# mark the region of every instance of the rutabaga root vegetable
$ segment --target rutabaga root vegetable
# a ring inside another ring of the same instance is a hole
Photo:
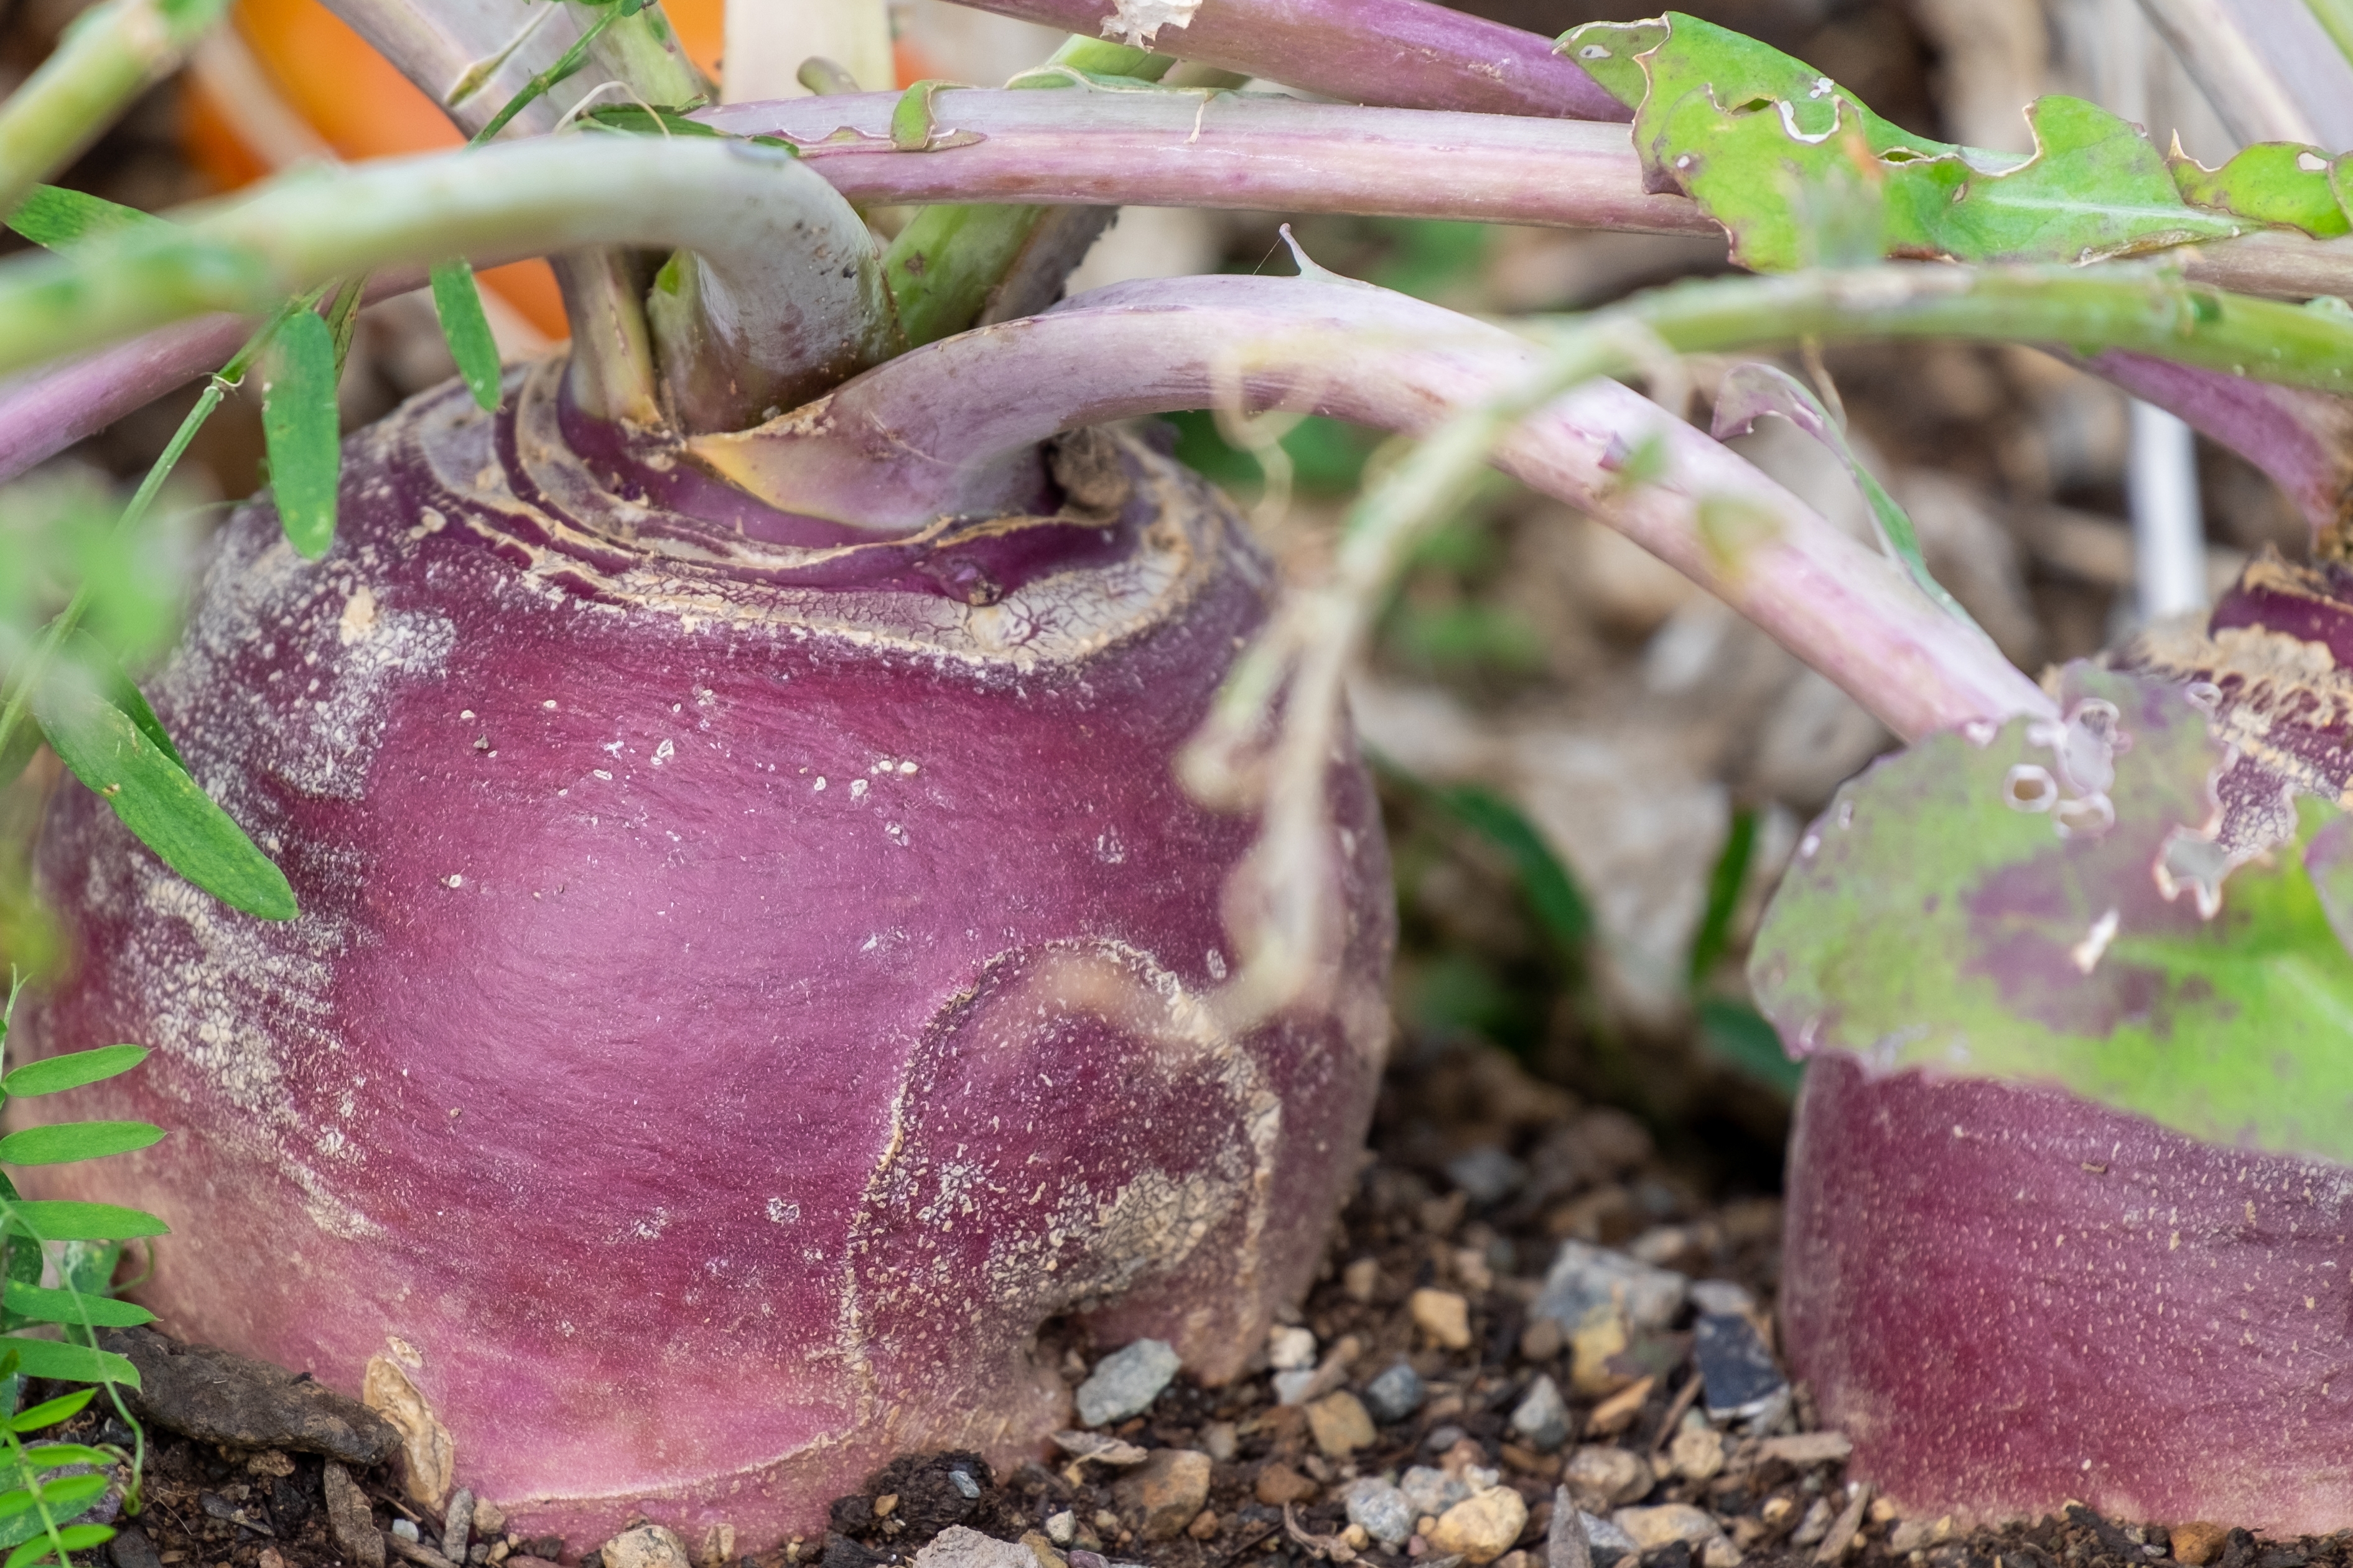
[[[562,428],[555,365],[539,365],[486,416],[456,386],[426,396],[353,443],[338,548],[317,564],[291,555],[266,502],[237,514],[158,701],[202,778],[290,873],[304,914],[283,927],[246,920],[175,880],[84,795],[61,797],[42,847],[43,876],[74,921],[79,968],[23,1032],[42,1053],[125,1038],[153,1046],[153,1064],[77,1114],[150,1115],[182,1136],[58,1182],[54,1192],[150,1200],[174,1226],[146,1295],[175,1333],[277,1359],[382,1405],[410,1432],[411,1489],[430,1499],[458,1481],[504,1505],[520,1528],[593,1541],[635,1514],[754,1542],[821,1528],[826,1502],[896,1451],[961,1445],[1014,1461],[1070,1416],[1058,1369],[1033,1354],[1040,1324],[1076,1313],[1103,1343],[1162,1337],[1206,1380],[1237,1374],[1278,1305],[1303,1291],[1367,1123],[1380,1059],[1391,927],[1384,848],[1366,774],[1336,761],[1330,779],[1348,926],[1330,1007],[1229,1035],[1206,1001],[1233,963],[1220,908],[1253,825],[1197,807],[1170,768],[1272,586],[1234,514],[1170,459],[1129,440],[1082,432],[1038,477],[1040,512],[882,537],[780,514],[702,490],[607,444],[591,478],[594,427]]]

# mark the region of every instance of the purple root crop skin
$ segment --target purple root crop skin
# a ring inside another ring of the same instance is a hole
[[[146,1117],[173,1133],[150,1152],[47,1173],[38,1193],[138,1202],[172,1224],[145,1298],[174,1334],[269,1357],[405,1413],[454,1481],[584,1548],[640,1512],[691,1532],[731,1523],[744,1549],[822,1528],[826,1503],[897,1452],[962,1446],[1015,1463],[1071,1416],[1068,1391],[1035,1331],[1078,1314],[1103,1346],[1164,1338],[1205,1381],[1240,1373],[1278,1306],[1303,1292],[1361,1148],[1379,1071],[1393,919],[1376,802],[1361,768],[1335,765],[1331,786],[1348,921],[1327,1003],[1232,1036],[1204,1003],[1239,960],[1221,914],[1255,823],[1196,805],[1171,764],[1272,593],[1271,572],[1207,486],[1142,445],[1113,442],[1125,498],[1057,515],[945,526],[916,540],[816,545],[661,510],[606,490],[560,440],[554,370],[541,366],[486,416],[455,386],[426,396],[349,445],[339,542],[319,563],[291,554],[266,503],[235,517],[156,703],[203,781],[289,874],[303,914],[281,926],[238,915],[174,879],[85,791],[59,793],[39,870],[69,926],[79,967],[19,1033],[34,1056],[131,1039],[156,1051],[137,1073],[38,1105],[53,1116]]]
[[[1905,1072],[1879,1078],[1851,1057],[1827,1052],[1809,1065],[1789,1161],[1782,1315],[1792,1373],[1812,1384],[1824,1420],[1853,1439],[1852,1476],[1868,1479],[1913,1518],[1957,1510],[1987,1520],[2041,1515],[2076,1499],[2115,1520],[2226,1521],[2274,1535],[2333,1531],[2349,1521],[2346,1458],[2353,1445],[2353,1172],[2329,1162],[2254,1152],[2204,1142],[2053,1089]]]

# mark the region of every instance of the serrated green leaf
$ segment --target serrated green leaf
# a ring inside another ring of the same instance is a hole
[[[285,535],[297,552],[309,559],[320,559],[332,543],[341,472],[341,458],[335,351],[332,328],[312,310],[298,310],[280,325],[262,358],[263,421],[272,490]]]
[[[120,1354],[67,1342],[9,1335],[0,1341],[19,1356],[19,1371],[24,1376],[92,1383],[115,1382],[137,1388],[141,1384],[136,1366]]]
[[[16,1068],[0,1077],[0,1097],[25,1098],[52,1094],[111,1079],[139,1066],[150,1054],[145,1047],[131,1044],[118,1044],[58,1055]]]
[[[502,366],[479,293],[474,274],[468,262],[461,258],[438,262],[430,270],[431,289],[437,313],[446,340],[460,373],[480,407],[494,411],[500,403]]]
[[[2214,1142],[2353,1162],[2353,1131],[2341,1109],[2353,1096],[2353,967],[2301,854],[2284,847],[2221,875],[2236,856],[2213,840],[2213,781],[2225,752],[2178,686],[2076,666],[2064,672],[2063,699],[2075,713],[2088,701],[2111,704],[2121,736],[2105,790],[2095,766],[2068,784],[2077,730],[2015,720],[1979,748],[1957,733],[1933,736],[1851,781],[1803,840],[1753,947],[1749,973],[1760,1006],[1796,1052],[1865,1055],[1878,1071],[1907,1068],[2050,1084]],[[2309,839],[2339,816],[2333,806],[2304,802],[2302,836]]]
[[[9,1430],[21,1434],[34,1432],[63,1422],[77,1414],[95,1397],[98,1391],[92,1387],[44,1402],[16,1415],[8,1423]]]
[[[2245,147],[2218,168],[2210,170],[2177,150],[2167,159],[2180,195],[2193,205],[2232,214],[2268,225],[2295,227],[2318,238],[2335,237],[2353,231],[2332,184],[2332,161],[2322,150],[2299,143],[2266,142]]]
[[[169,1234],[169,1228],[161,1220],[140,1210],[112,1205],[69,1200],[32,1200],[16,1202],[0,1221],[13,1234],[30,1236],[43,1241],[90,1240],[121,1240]],[[0,1340],[0,1345],[15,1344],[15,1341]],[[12,1264],[16,1248],[10,1247]]]
[[[57,1531],[56,1540],[69,1552],[84,1551],[105,1543],[114,1538],[115,1531],[111,1527],[90,1524],[70,1524]],[[5,1568],[28,1568],[55,1554],[56,1545],[47,1531],[13,1550],[5,1561]]]
[[[26,1129],[0,1138],[0,1163],[19,1166],[63,1163],[127,1152],[152,1146],[165,1135],[161,1128],[141,1121],[93,1121],[53,1124]]]
[[[182,877],[234,908],[268,919],[290,920],[299,911],[286,879],[182,767],[154,744],[127,714],[69,680],[47,681],[34,696],[33,709],[45,738],[79,781],[105,799],[129,829]]]
[[[142,1326],[154,1321],[154,1314],[133,1303],[104,1296],[9,1282],[5,1288],[5,1307],[12,1317],[25,1322],[47,1322],[76,1327],[84,1326],[116,1328]]]
[[[2185,202],[2159,154],[2133,125],[2082,100],[2047,96],[2026,111],[2036,151],[2025,159],[1959,148],[1906,133],[1811,67],[1743,36],[1676,12],[1665,16],[1666,37],[1635,58],[1647,78],[1632,135],[1651,188],[1683,190],[1732,236],[1735,260],[1762,272],[1853,263],[1880,254],[1975,261],[2090,261],[2239,234],[2246,224]],[[1568,35],[1572,58],[1586,29]]]
[[[85,193],[51,185],[37,185],[6,218],[7,226],[28,241],[54,251],[65,252],[90,242],[111,239],[149,226],[161,230],[171,226],[164,220],[132,207],[121,205]]]

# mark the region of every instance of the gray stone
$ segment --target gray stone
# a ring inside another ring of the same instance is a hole
[[[1572,1430],[1571,1415],[1556,1384],[1549,1374],[1540,1374],[1510,1416],[1510,1427],[1540,1452],[1550,1453],[1567,1442]]]
[[[1287,1405],[1303,1404],[1319,1380],[1317,1371],[1312,1367],[1277,1372],[1271,1380],[1278,1404]]]
[[[1375,1478],[1364,1478],[1351,1484],[1345,1497],[1346,1517],[1373,1538],[1391,1546],[1406,1541],[1411,1534],[1418,1516],[1400,1488]]]
[[[1688,1299],[1689,1280],[1680,1273],[1645,1264],[1623,1254],[1571,1239],[1564,1242],[1545,1280],[1543,1289],[1530,1310],[1533,1316],[1551,1319],[1572,1334],[1595,1310],[1615,1307],[1633,1330],[1662,1330],[1667,1328]]]
[[[958,1524],[942,1531],[914,1556],[914,1568],[1038,1568],[1038,1558],[1028,1546],[1000,1541]]]
[[[109,1555],[115,1568],[163,1568],[157,1551],[142,1531],[134,1528],[119,1531],[109,1544]],[[379,1542],[376,1550],[380,1561],[383,1547]]]
[[[1579,1509],[1579,1520],[1597,1562],[1630,1555],[1638,1555],[1640,1549],[1632,1537],[1609,1520]]]
[[[1484,1205],[1500,1201],[1520,1188],[1527,1181],[1528,1168],[1501,1149],[1490,1145],[1473,1149],[1449,1161],[1444,1167],[1446,1175],[1474,1205]]]
[[[400,1434],[380,1415],[354,1400],[275,1365],[209,1347],[181,1344],[145,1328],[100,1331],[100,1347],[129,1358],[141,1375],[141,1387],[121,1389],[134,1414],[167,1429],[204,1441],[247,1448],[278,1448],[321,1454],[362,1468],[381,1463],[401,1448]]]
[[[1095,1426],[1116,1423],[1145,1413],[1173,1379],[1181,1362],[1167,1342],[1143,1338],[1103,1358],[1075,1394],[1079,1416],[1085,1426]]]
[[[1728,1315],[1747,1315],[1756,1312],[1757,1303],[1751,1292],[1737,1283],[1720,1279],[1704,1279],[1693,1282],[1690,1288],[1690,1297],[1699,1311],[1705,1314]]]
[[[1401,1361],[1389,1367],[1368,1384],[1363,1391],[1364,1404],[1376,1420],[1385,1425],[1404,1420],[1419,1410],[1428,1396],[1424,1381],[1409,1364]]]
[[[1472,1488],[1460,1479],[1430,1467],[1417,1466],[1408,1469],[1398,1482],[1399,1489],[1417,1517],[1443,1515],[1446,1510],[1472,1495]]]
[[[1278,1372],[1285,1372],[1314,1368],[1316,1361],[1316,1344],[1314,1333],[1303,1326],[1277,1326],[1269,1332],[1269,1365]]]
[[[1638,1502],[1656,1483],[1651,1468],[1641,1455],[1611,1445],[1586,1445],[1574,1450],[1564,1468],[1562,1480],[1582,1508],[1609,1509]]]
[[[445,1510],[442,1554],[455,1563],[467,1562],[474,1521],[475,1496],[470,1489],[460,1489],[453,1493]]]
[[[1704,1387],[1704,1403],[1708,1417],[1721,1421],[1748,1419],[1766,1413],[1788,1393],[1788,1386],[1771,1352],[1751,1321],[1744,1315],[1710,1314],[1698,1318],[1693,1350]]]
[[[1566,1487],[1556,1489],[1546,1537],[1545,1568],[1593,1568],[1593,1552],[1581,1513]]]

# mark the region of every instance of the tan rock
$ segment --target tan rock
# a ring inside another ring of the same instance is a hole
[[[1656,1482],[1651,1468],[1640,1455],[1615,1446],[1587,1446],[1578,1447],[1568,1456],[1561,1479],[1580,1508],[1598,1514],[1641,1500]]]
[[[2196,1568],[2203,1568],[2219,1555],[2228,1531],[2227,1527],[2208,1521],[2194,1521],[2172,1527],[2169,1532],[2173,1555],[2177,1562]]]
[[[1318,1493],[1318,1484],[1278,1461],[1267,1465],[1259,1472],[1252,1489],[1260,1503],[1278,1509],[1289,1503],[1305,1504],[1313,1500]]]
[[[1704,1483],[1723,1472],[1726,1458],[1724,1438],[1711,1429],[1691,1429],[1679,1432],[1670,1445],[1669,1455],[1675,1473],[1689,1480]]]
[[[1345,1391],[1328,1394],[1305,1407],[1311,1432],[1320,1451],[1327,1458],[1339,1458],[1377,1442],[1377,1433],[1367,1411],[1355,1394]]]
[[[1699,1559],[1703,1568],[1737,1568],[1744,1556],[1742,1549],[1730,1540],[1720,1534],[1704,1542],[1700,1550]]]
[[[1575,1392],[1587,1398],[1601,1398],[1626,1386],[1628,1375],[1613,1369],[1610,1363],[1630,1347],[1628,1324],[1622,1313],[1605,1309],[1595,1311],[1577,1328],[1570,1337],[1571,1381]]]
[[[1165,1542],[1179,1536],[1207,1504],[1213,1463],[1207,1455],[1190,1449],[1155,1449],[1146,1460],[1113,1488],[1115,1505],[1142,1539]]]
[[[914,1568],[1041,1568],[1040,1560],[1033,1549],[1026,1544],[1002,1542],[965,1526],[952,1526],[942,1531],[914,1556]]]
[[[1642,1409],[1655,1385],[1655,1377],[1645,1377],[1596,1405],[1588,1420],[1588,1434],[1599,1436],[1614,1436],[1630,1426]]]
[[[1472,1344],[1467,1299],[1455,1292],[1427,1288],[1416,1289],[1409,1300],[1409,1310],[1415,1325],[1435,1343],[1449,1350],[1465,1350]]]
[[[1852,1457],[1852,1444],[1843,1434],[1832,1430],[1769,1437],[1760,1444],[1757,1454],[1759,1460],[1778,1460],[1799,1467],[1812,1464],[1842,1462]]]
[[[676,1532],[663,1526],[649,1524],[623,1531],[605,1542],[600,1554],[606,1568],[691,1568],[691,1559],[685,1542]]]
[[[1375,1298],[1380,1283],[1380,1271],[1377,1260],[1371,1258],[1361,1258],[1351,1262],[1343,1272],[1343,1288],[1351,1299],[1360,1303],[1369,1304]]]
[[[1708,1511],[1687,1504],[1666,1504],[1654,1507],[1622,1508],[1610,1516],[1613,1522],[1631,1538],[1641,1551],[1648,1552],[1680,1542],[1697,1549],[1722,1533],[1719,1527]]]
[[[345,1558],[361,1568],[385,1568],[385,1536],[375,1523],[371,1503],[343,1465],[330,1458],[323,1466],[323,1489],[331,1536]]]
[[[1512,1549],[1527,1521],[1526,1504],[1514,1489],[1494,1486],[1447,1509],[1426,1536],[1431,1551],[1440,1555],[1459,1554],[1472,1564],[1490,1563]]]

